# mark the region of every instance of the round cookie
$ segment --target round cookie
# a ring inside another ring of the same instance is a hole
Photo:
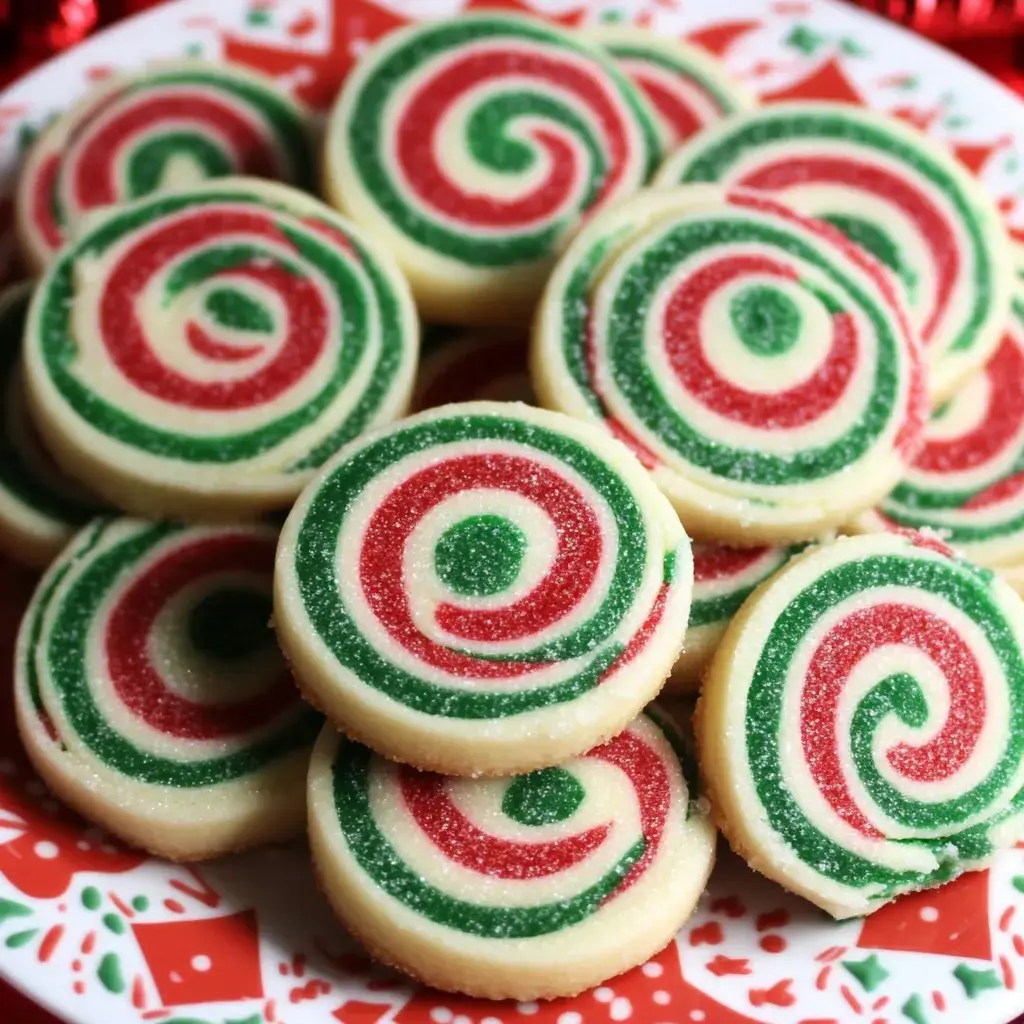
[[[755,97],[740,83],[731,77],[719,61],[695,45],[632,26],[610,24],[586,28],[584,36],[608,52],[618,65],[643,93],[654,110],[663,151],[668,153],[707,124],[755,106]]]
[[[851,516],[843,510],[869,508],[900,480],[921,436],[924,407],[924,376],[920,350],[889,282],[861,251],[836,233],[754,193],[728,195],[712,186],[643,192],[592,220],[578,235],[555,269],[536,314],[531,375],[541,404],[599,424],[632,447],[674,505],[691,536],[746,546],[787,543],[815,538]]]
[[[411,410],[418,411],[456,402],[483,400],[535,403],[528,368],[528,340],[523,331],[494,329],[485,332],[472,330],[448,334],[431,343],[425,340]]]
[[[925,442],[902,481],[876,509],[859,517],[852,527],[861,533],[894,527],[935,530],[973,561],[999,570],[1024,568],[1024,292],[1015,300],[1001,343],[980,374],[975,375],[955,396],[934,413],[925,430]]]
[[[282,532],[275,575],[275,628],[302,691],[343,731],[390,758],[451,775],[508,774],[556,764],[621,730],[660,689],[682,647],[693,577],[689,542],[672,509],[628,451],[587,424],[520,404],[477,402],[427,411],[350,445],[303,491]]]
[[[390,257],[322,203],[285,186],[253,179],[225,179],[115,209],[62,251],[36,289],[25,332],[26,387],[33,418],[61,466],[111,502],[139,515],[228,521],[288,505],[320,465],[342,445],[366,429],[394,419],[405,411],[413,385],[419,329],[409,289]]]
[[[667,689],[676,693],[695,693],[699,688],[704,671],[719,644],[731,618],[754,589],[781,568],[800,547],[759,547],[739,548],[713,543],[696,541],[692,546],[694,569],[693,593],[683,651],[673,669]]]
[[[527,1000],[572,995],[645,961],[669,942],[693,910],[714,863],[715,834],[682,767],[680,740],[671,723],[653,708],[616,737],[570,761],[513,778],[451,779],[392,763],[325,727],[314,753],[309,776],[309,830],[314,864],[321,886],[344,924],[379,958],[436,987],[485,997]]]
[[[747,600],[731,624],[706,674],[695,720],[700,762],[716,820],[735,850],[755,868],[839,918],[865,914],[901,893],[944,883],[963,871],[978,868],[1024,833],[1024,602],[991,572],[955,558],[947,547],[924,535],[879,534],[841,539],[798,556]]]
[[[67,240],[76,236],[90,211],[216,178],[239,174],[276,179],[311,191],[314,181],[309,113],[280,90],[271,78],[239,67],[193,61],[161,65],[108,79],[45,129],[29,153],[17,185],[15,200],[16,230],[30,268],[40,274]]]
[[[0,415],[0,550],[12,558],[34,567],[44,567],[57,555],[77,529],[102,510],[100,505],[62,475],[42,445],[28,417],[19,358],[24,324],[31,293],[31,284],[25,283],[0,291],[0,392],[3,396]]]
[[[457,19],[423,22],[390,33],[369,48],[346,79],[332,111],[326,131],[324,185],[328,199],[387,246],[409,278],[422,316],[427,320],[465,324],[526,322],[554,259],[583,216],[634,192],[652,173],[660,156],[654,115],[641,95],[605,54],[576,35],[533,19],[499,12],[460,14]]]
[[[1014,265],[1006,232],[995,202],[943,146],[902,122],[848,104],[778,103],[709,126],[668,157],[653,182],[661,187],[703,182],[767,191],[799,212],[826,220],[873,254],[901,284],[912,322],[924,340],[930,367],[929,387],[934,401],[949,397],[968,376],[982,366],[997,345],[1009,305]]]
[[[322,719],[299,699],[269,625],[276,532],[266,527],[183,527],[123,519],[98,520],[78,534],[42,580],[21,624],[15,656],[15,698],[18,727],[29,756],[47,785],[66,803],[130,843],[170,859],[195,860],[290,837],[302,829],[304,779],[311,748]]]

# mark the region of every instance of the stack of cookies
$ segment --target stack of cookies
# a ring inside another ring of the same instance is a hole
[[[756,105],[707,55],[621,26],[572,33],[525,17],[488,11],[400,29],[369,47],[341,89],[321,143],[323,200],[315,198],[310,117],[269,82],[242,70],[185,63],[114,79],[55,122],[32,149],[19,186],[19,237],[37,281],[11,290],[0,305],[8,402],[0,462],[0,540],[13,556],[47,569],[20,629],[14,692],[22,738],[41,775],[62,799],[130,842],[175,860],[209,857],[308,831],[315,874],[339,918],[377,957],[443,989],[526,1000],[572,994],[642,962],[670,941],[692,912],[713,867],[716,825],[750,865],[842,919],[981,865],[1024,834],[1024,604],[1013,588],[1024,582],[1024,299],[1017,303],[1013,255],[994,204],[945,150],[901,123],[839,104]]]

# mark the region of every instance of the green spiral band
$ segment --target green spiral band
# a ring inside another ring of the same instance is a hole
[[[708,676],[708,706],[703,708],[702,754],[709,758],[723,741],[724,715],[739,713],[746,729],[742,742],[729,746],[728,764],[708,774],[713,795],[721,796],[723,785],[737,785],[726,816],[757,806],[757,817],[730,821],[732,836],[750,850],[768,851],[769,873],[839,916],[864,913],[898,893],[944,882],[966,868],[979,865],[1013,838],[1018,795],[1024,780],[1024,605],[1006,586],[923,537],[879,534],[839,541],[798,558],[769,585],[728,632]]]
[[[847,105],[816,103],[784,103],[744,113],[729,121],[712,125],[692,138],[664,163],[654,181],[659,187],[704,182],[767,192],[801,212],[830,222],[882,263],[903,292],[915,327],[921,332],[929,358],[931,391],[935,399],[948,398],[965,378],[982,366],[997,345],[1009,302],[1014,267],[1002,221],[994,201],[945,148],[896,119]]]
[[[668,623],[668,608],[688,607],[691,575],[688,543],[668,507],[636,466],[586,428],[524,406],[472,402],[421,415],[341,454],[296,505],[281,541],[276,616],[281,639],[315,701],[359,735],[376,728],[368,709],[386,703],[387,715],[409,725],[411,744],[420,734],[480,737],[479,722],[495,748],[489,757],[529,758],[528,748],[503,750],[497,739],[542,722],[565,723],[575,707],[604,707],[616,715],[660,682],[657,669],[626,699],[614,693],[649,660],[665,675],[679,648],[683,622]],[[367,737],[378,750],[403,741],[381,730]],[[418,764],[419,751],[404,750],[406,759]]]
[[[113,214],[63,251],[39,286],[26,327],[27,384],[42,428],[57,454],[81,467],[98,490],[123,506],[153,513],[187,513],[196,502],[205,515],[287,504],[317,466],[358,433],[403,411],[411,389],[419,333],[407,286],[389,259],[350,226],[313,199],[283,187],[241,179],[145,201]]]

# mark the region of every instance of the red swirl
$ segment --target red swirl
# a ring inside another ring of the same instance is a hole
[[[417,472],[398,486],[376,508],[365,530],[359,562],[360,580],[364,596],[374,615],[400,644],[418,658],[448,673],[490,678],[506,678],[534,671],[545,665],[481,660],[434,643],[418,631],[412,618],[403,574],[402,555],[411,533],[423,516],[445,499],[466,490],[478,488],[516,493],[530,500],[551,518],[557,534],[557,550],[548,574],[529,594],[504,608],[483,611],[442,603],[434,610],[437,623],[445,632],[469,641],[498,643],[523,639],[535,635],[571,613],[594,584],[604,544],[595,514],[579,490],[548,468],[523,457],[494,453],[449,459]]]
[[[400,771],[400,788],[406,805],[420,829],[449,860],[486,876],[514,880],[548,877],[565,871],[583,862],[608,839],[613,823],[603,824],[554,841],[519,842],[485,833],[468,819],[448,796],[445,777],[404,767]],[[629,778],[637,798],[644,851],[608,899],[627,889],[647,870],[660,845],[672,798],[668,773],[660,756],[647,742],[629,730],[583,756],[613,764]]]
[[[104,636],[107,666],[115,690],[128,711],[164,735],[189,739],[206,740],[239,735],[264,726],[297,699],[289,676],[284,667],[272,684],[258,695],[240,702],[210,703],[192,701],[174,691],[150,657],[150,635],[160,613],[179,591],[214,574],[244,571],[272,579],[275,545],[271,540],[244,535],[219,535],[179,546],[153,564],[129,586],[109,615]]]
[[[884,602],[852,613],[829,630],[811,658],[801,694],[801,734],[804,757],[818,789],[837,815],[860,833],[871,838],[884,838],[858,807],[846,781],[837,732],[840,700],[852,672],[865,657],[888,644],[912,647],[925,653],[941,671],[949,688],[949,712],[940,732],[919,747],[902,743],[886,753],[891,767],[913,782],[936,782],[955,776],[968,761],[979,740],[985,719],[985,694],[981,669],[966,642],[948,623],[923,608]]]
[[[99,320],[103,341],[118,370],[139,389],[165,402],[196,409],[235,410],[271,403],[297,383],[320,356],[328,341],[329,314],[322,295],[314,283],[281,266],[267,265],[267,259],[232,267],[225,274],[244,276],[276,292],[285,308],[287,334],[275,355],[248,377],[226,381],[192,380],[162,362],[153,350],[136,312],[136,304],[153,279],[178,257],[231,236],[265,240],[290,249],[295,248],[266,213],[205,207],[184,213],[143,236],[124,251],[110,271],[100,303]],[[214,341],[197,324],[189,324],[187,342],[196,350],[223,361],[226,349],[240,350]]]
[[[619,188],[628,165],[630,145],[621,109],[592,71],[526,49],[487,49],[454,58],[432,78],[423,84],[402,113],[396,137],[397,161],[403,177],[420,201],[459,223],[489,228],[514,227],[558,217],[579,187],[581,171],[576,148],[554,131],[533,127],[533,138],[547,150],[549,167],[546,178],[526,195],[510,200],[464,190],[450,180],[437,161],[437,136],[446,112],[467,92],[489,81],[532,79],[547,90],[570,92],[598,123],[605,138],[607,166],[592,206],[598,206]]]
[[[989,387],[987,408],[976,427],[969,432],[953,438],[928,440],[914,461],[914,467],[925,472],[942,474],[966,472],[990,461],[1018,438],[1024,429],[1024,353],[1011,334],[1005,334],[999,347],[984,369]]]
[[[710,582],[735,576],[744,572],[772,551],[770,547],[744,548],[735,548],[714,543],[696,542],[692,545],[694,564],[694,583]]]
[[[882,296],[897,325],[897,340],[908,362],[908,389],[905,414],[895,439],[895,448],[907,459],[917,451],[928,410],[928,402],[925,367],[917,334],[911,330],[904,308],[902,298],[898,295],[892,276],[886,273],[883,267],[860,246],[826,222],[802,216],[789,208],[756,192],[730,191],[728,197],[730,205],[753,210],[769,212],[822,237],[869,278]]]
[[[124,198],[118,179],[118,160],[124,148],[135,136],[149,133],[162,122],[186,121],[199,124],[231,149],[236,173],[268,178],[278,176],[274,151],[268,139],[246,118],[201,88],[182,94],[139,97],[126,108],[107,115],[97,127],[94,122],[83,129],[80,152],[70,168],[64,167],[69,195],[78,209],[87,210],[117,202]]]
[[[821,183],[837,184],[847,188],[875,195],[900,210],[912,220],[929,250],[937,282],[933,304],[922,330],[922,335],[926,343],[932,338],[946,313],[958,278],[961,273],[961,259],[953,228],[925,195],[910,182],[880,167],[845,158],[813,157],[788,157],[784,160],[764,165],[744,176],[737,184],[742,187],[771,192]]]
[[[625,66],[631,79],[638,85],[671,131],[672,141],[678,143],[688,138],[702,128],[705,122],[700,111],[695,109],[683,88],[672,88],[660,77],[653,73],[641,62],[627,62]],[[723,112],[721,105],[713,95],[705,89],[701,89],[702,94],[719,112]],[[697,81],[689,80],[694,89],[699,87]]]
[[[704,355],[701,321],[707,304],[718,290],[738,279],[755,274],[775,277],[787,281],[798,280],[792,269],[765,256],[737,255],[719,259],[699,269],[677,287],[666,306],[662,324],[663,342],[671,366],[685,389],[696,401],[725,418],[763,429],[791,429],[803,426],[825,415],[839,400],[849,384],[857,364],[858,342],[853,320],[846,313],[833,316],[833,336],[829,351],[814,373],[801,383],[787,390],[772,394],[750,392],[734,385],[720,377]]]

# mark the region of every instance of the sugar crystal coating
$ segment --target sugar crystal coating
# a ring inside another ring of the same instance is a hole
[[[652,709],[652,717],[640,716],[616,737],[559,766],[507,778],[476,780],[447,778],[386,761],[359,744],[338,738],[328,728],[319,742],[310,775],[311,841],[318,872],[339,914],[359,934],[369,929],[389,960],[442,986],[526,998],[574,990],[642,959],[647,946],[672,933],[688,915],[711,866],[714,833],[688,789],[681,763],[682,741],[668,717]],[[462,951],[461,969],[439,979],[431,969],[430,951],[453,945]]]
[[[543,404],[600,424],[635,450],[695,537],[746,544],[809,540],[845,519],[843,509],[866,507],[901,477],[922,431],[924,380],[920,352],[892,286],[860,250],[823,226],[753,193],[731,194],[705,187],[641,193],[587,224],[562,258],[549,283],[534,325],[533,382]]]
[[[903,293],[913,324],[924,340],[931,372],[929,386],[934,398],[947,398],[969,374],[981,367],[996,346],[1008,311],[1014,262],[996,203],[943,146],[896,119],[841,103],[782,103],[738,115],[694,135],[664,162],[653,183],[661,187],[706,182],[767,192],[801,212],[828,222],[876,258]]]
[[[527,317],[555,254],[585,215],[633,192],[652,172],[660,154],[653,112],[637,90],[604,53],[578,36],[533,19],[488,11],[409,26],[385,36],[365,52],[339,94],[327,129],[326,186],[329,197],[342,211],[389,243],[410,278],[421,309],[431,319],[459,323],[500,322]]]
[[[577,751],[628,719],[661,684],[681,643],[692,580],[689,543],[671,509],[626,451],[572,420],[519,405],[470,402],[418,415],[343,451],[306,491],[289,519],[279,551],[276,614],[279,633],[302,683],[333,718],[378,749],[416,764],[470,773],[537,764],[537,741]]]
[[[321,718],[300,701],[269,626],[275,533],[266,527],[185,527],[122,519],[97,520],[76,536],[40,584],[23,622],[17,646],[15,690],[19,724],[28,749],[44,778],[69,803],[133,842],[182,857],[194,851],[195,837],[179,838],[194,826],[240,831],[239,845],[276,832],[274,818],[281,816],[283,835],[301,821],[290,808],[301,790],[301,775]]]
[[[25,332],[26,385],[41,429],[58,458],[115,504],[145,514],[229,518],[289,504],[318,466],[354,435],[404,412],[413,381],[419,330],[407,285],[387,254],[317,200],[284,186],[250,179],[228,179],[121,207],[62,250],[36,290]]]
[[[273,81],[251,71],[199,62],[186,62],[110,77],[46,129],[34,145],[17,185],[16,207],[19,237],[31,262],[39,269],[47,266],[61,246],[80,229],[84,217],[97,209],[215,178],[240,174],[280,180],[308,190],[313,186],[312,148],[307,112],[279,90]]]
[[[963,870],[981,866],[999,849],[1014,842],[1020,834],[1024,776],[1024,603],[991,573],[959,560],[932,539],[916,535],[875,534],[828,543],[794,559],[764,590],[748,601],[727,631],[707,675],[697,717],[702,767],[729,841],[762,871],[840,917],[866,913],[899,893],[945,882]]]

